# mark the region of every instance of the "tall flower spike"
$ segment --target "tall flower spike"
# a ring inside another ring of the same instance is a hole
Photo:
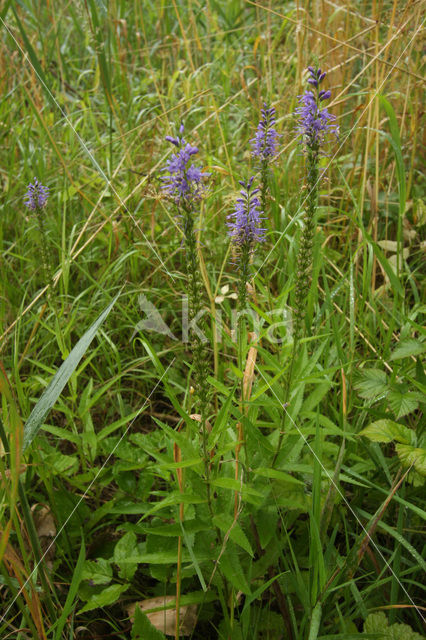
[[[192,202],[200,199],[204,194],[204,190],[203,178],[209,175],[190,162],[192,157],[198,153],[198,148],[192,146],[186,142],[182,135],[185,127],[182,123],[179,130],[180,137],[174,138],[170,136],[166,136],[166,140],[172,143],[178,149],[177,153],[172,154],[168,160],[166,166],[161,170],[168,173],[160,178],[164,183],[162,187],[167,195],[171,197],[177,205]]]
[[[274,127],[276,122],[275,117],[275,107],[268,108],[265,102],[263,107],[261,110],[262,117],[257,128],[255,136],[250,142],[252,146],[252,157],[263,162],[269,162],[275,158],[277,154],[277,140],[279,136]]]
[[[294,111],[298,117],[298,122],[297,131],[301,139],[305,152],[309,151],[319,153],[320,149],[324,144],[328,135],[333,132],[337,137],[339,126],[332,124],[337,118],[328,112],[327,108],[321,108],[321,103],[331,97],[331,91],[320,90],[320,85],[327,74],[319,68],[315,70],[312,66],[308,67],[309,76],[307,82],[313,89],[307,89],[303,95],[298,97],[300,106]]]
[[[251,253],[258,242],[264,241],[265,229],[260,226],[263,218],[261,210],[260,201],[257,195],[261,189],[258,188],[252,189],[253,182],[254,178],[252,176],[247,182],[238,181],[243,188],[240,192],[241,197],[237,199],[234,212],[227,216],[227,224],[232,242],[240,249],[248,249]]]
[[[27,192],[25,196],[24,203],[30,210],[35,211],[38,209],[43,209],[46,204],[47,200],[49,196],[49,188],[44,186],[39,182],[37,178],[34,178],[34,184],[30,183],[28,186]]]

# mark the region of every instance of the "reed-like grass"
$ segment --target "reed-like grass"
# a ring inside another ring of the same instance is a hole
[[[256,2],[249,0],[102,0],[42,2],[6,0],[0,8],[0,159],[0,241],[2,247],[0,313],[0,637],[18,639],[148,638],[179,637],[257,640],[376,637],[419,638],[424,630],[424,493],[425,455],[423,411],[424,217],[421,147],[424,92],[421,41],[423,21],[421,2]],[[182,340],[182,298],[187,278],[182,228],[169,201],[161,193],[159,177],[170,149],[163,137],[174,134],[181,120],[210,178],[207,197],[195,214],[196,249],[206,323],[210,415],[191,419],[193,360],[189,343]],[[303,188],[304,160],[296,140],[294,110],[304,87],[304,68],[316,62],[325,69],[341,136],[319,167],[327,171],[319,186],[310,288],[306,301],[300,348],[292,350],[291,317],[306,193]],[[251,341],[233,335],[239,277],[225,227],[240,179],[256,172],[250,146],[263,102],[275,108],[281,149],[268,177],[266,240],[251,258],[248,305],[258,319]],[[26,187],[35,176],[51,190],[43,221],[54,280],[44,283],[38,222],[23,205]],[[155,626],[133,605],[143,602],[145,611],[160,609]],[[155,328],[146,321],[146,310],[156,309]]]

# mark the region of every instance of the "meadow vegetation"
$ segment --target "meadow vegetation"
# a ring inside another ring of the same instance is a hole
[[[0,241],[2,249],[0,280],[0,638],[54,640],[195,638],[232,640],[419,639],[424,637],[424,479],[426,475],[424,337],[424,183],[421,142],[424,95],[422,60],[423,4],[415,0],[294,0],[4,0],[0,7]],[[308,134],[310,111],[326,103],[323,135]],[[261,117],[270,135],[263,157]]]

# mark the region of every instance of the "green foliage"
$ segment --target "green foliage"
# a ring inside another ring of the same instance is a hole
[[[132,640],[164,640],[165,638],[164,634],[162,633],[152,625],[145,614],[137,607],[135,611],[135,620],[132,629],[131,636]]]
[[[408,625],[404,624],[396,623],[389,625],[386,615],[382,612],[376,612],[378,613],[369,614],[364,624],[364,633],[369,634],[378,634],[377,637],[384,640],[423,640],[424,636],[412,630]]]
[[[168,597],[169,608],[194,607],[194,630],[180,637],[244,640],[295,640],[370,637],[418,640],[422,631],[418,605],[422,600],[425,451],[424,410],[424,179],[418,148],[421,128],[420,9],[381,2],[379,22],[367,2],[348,9],[347,3],[253,3],[242,0],[35,2],[7,2],[1,8],[0,184],[1,319],[0,584],[2,596],[0,635],[62,640],[78,637],[165,638],[138,607],[130,623],[128,607],[144,599]],[[269,172],[262,247],[246,259],[251,281],[244,292],[226,234],[226,218],[234,205],[239,179],[257,175],[249,150],[263,100],[276,107],[281,153]],[[322,180],[307,192],[300,181],[308,159],[299,154],[292,115],[304,83],[303,70],[317,58],[326,70],[341,139],[317,163]],[[207,198],[191,210],[189,254],[184,252],[186,225],[160,188],[169,135],[175,135],[181,120],[206,172]],[[54,306],[45,297],[36,221],[22,207],[25,185],[36,176],[52,190],[43,221],[52,263]],[[190,292],[192,314],[202,312],[207,344],[185,342],[182,295]],[[250,308],[241,340],[235,335],[238,289]]]

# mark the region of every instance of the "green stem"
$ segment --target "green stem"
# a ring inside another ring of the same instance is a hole
[[[261,193],[260,191],[261,199],[261,209],[264,215],[266,215],[267,205],[267,197],[269,189],[268,186],[268,162],[264,159],[261,166]]]
[[[46,230],[44,225],[43,210],[38,207],[35,208],[37,222],[40,234],[41,240],[41,249],[42,267],[43,273],[44,283],[48,285],[47,295],[50,302],[52,293],[51,288],[53,279],[53,275],[48,252],[48,247]]]
[[[202,443],[206,481],[207,498],[210,512],[213,517],[213,511],[211,501],[209,456],[207,448],[208,436],[206,424],[209,406],[209,388],[207,380],[208,374],[208,356],[206,344],[192,327],[190,334],[191,351],[193,356],[194,384],[196,405],[201,416],[202,434]],[[186,204],[183,208],[184,231],[186,252],[186,264],[188,291],[188,317],[190,324],[203,309],[202,290],[197,251],[197,242],[194,223],[194,210],[190,204]],[[201,332],[206,324],[202,319],[197,325]]]
[[[277,447],[271,466],[275,465],[282,444],[287,413],[285,408],[289,402],[295,361],[299,349],[300,341],[304,336],[306,329],[305,320],[307,300],[311,287],[311,280],[314,232],[315,231],[319,172],[318,164],[319,154],[319,149],[316,147],[309,150],[307,161],[307,184],[308,192],[304,217],[304,225],[297,260],[297,267],[295,289],[293,344],[290,359],[290,365],[286,383],[280,433]]]

